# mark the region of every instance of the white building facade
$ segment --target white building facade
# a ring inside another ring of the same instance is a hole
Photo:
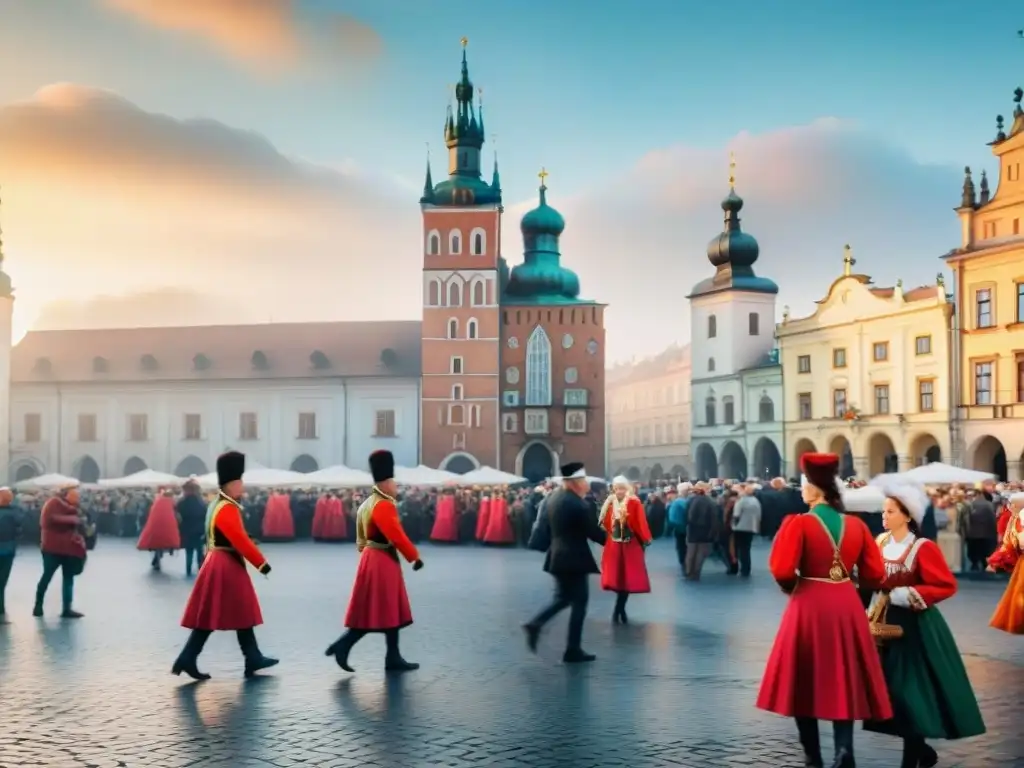
[[[55,471],[88,482],[150,468],[184,476],[212,471],[216,455],[229,448],[240,450],[261,465],[307,472],[338,463],[364,469],[370,451],[383,448],[393,452],[399,465],[414,466],[419,463],[420,363],[420,322],[385,322],[377,323],[325,323],[107,330],[30,332],[12,351],[8,475],[11,482]]]
[[[756,239],[741,230],[739,213],[744,204],[732,186],[722,205],[725,215],[723,232],[708,244],[708,257],[716,273],[696,285],[689,296],[691,308],[692,399],[691,440],[695,476],[699,478],[725,478],[772,477],[784,471],[782,395],[782,372],[775,349],[775,308],[778,286],[772,281],[756,275],[753,268],[760,252]]]

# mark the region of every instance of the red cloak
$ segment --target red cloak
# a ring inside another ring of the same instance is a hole
[[[241,509],[237,502],[222,494],[212,504],[213,508],[207,515],[207,542],[208,550],[193,587],[181,621],[182,626],[189,629],[216,630],[248,629],[262,624],[261,609],[252,581],[246,570],[246,561],[259,570],[267,560],[245,532]]]
[[[407,627],[413,622],[412,614],[398,553],[411,563],[419,559],[418,551],[403,529],[394,500],[375,489],[357,513],[357,547],[361,554],[344,622],[346,627],[367,632],[380,632]]]
[[[274,493],[268,499],[262,522],[262,535],[264,540],[285,541],[295,539],[295,526],[290,504],[290,497],[285,494]]]
[[[459,541],[458,523],[454,496],[444,494],[438,498],[436,505],[435,519],[430,536],[432,542],[455,543]]]
[[[629,541],[612,541],[612,535],[614,524],[614,496],[610,496],[601,513],[601,524],[609,535],[602,554],[601,573],[601,586],[603,590],[625,593],[647,593],[651,591],[649,576],[646,568],[644,545],[649,544],[652,538],[642,503],[634,495],[626,498],[626,525],[631,533]]]
[[[774,577],[791,595],[768,660],[757,701],[757,707],[787,717],[807,717],[828,720],[888,720],[893,714],[879,656],[870,632],[866,612],[854,583],[849,580],[834,582],[829,577],[836,548],[823,520],[814,511],[787,517],[775,539],[768,564]],[[856,567],[862,589],[879,589],[887,576],[880,552],[865,523],[854,516],[842,515],[843,524],[839,539],[839,555],[848,575]]]
[[[497,495],[491,500],[489,513],[483,537],[483,542],[492,545],[500,545],[507,546],[515,543],[515,534],[511,522],[506,499],[502,496]]]
[[[333,497],[321,497],[317,502],[314,513],[312,528],[312,537],[318,541],[344,541],[347,537],[347,520],[345,516],[341,500]]]
[[[146,523],[140,535],[137,545],[138,550],[153,551],[173,551],[181,548],[180,532],[174,502],[169,496],[160,495],[154,499],[149,512]]]
[[[478,541],[482,541],[488,526],[491,509],[491,501],[489,497],[481,497],[479,502],[477,522],[476,521],[475,537]]]

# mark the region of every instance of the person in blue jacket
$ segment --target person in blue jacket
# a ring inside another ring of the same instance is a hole
[[[674,534],[678,561],[685,576],[685,565],[687,550],[686,530],[687,526],[687,510],[689,502],[689,496],[692,489],[691,482],[680,482],[677,487],[677,497],[669,504],[668,515],[669,524]]]

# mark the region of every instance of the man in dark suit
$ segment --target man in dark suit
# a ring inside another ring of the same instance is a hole
[[[524,626],[528,648],[535,653],[541,630],[546,623],[567,607],[571,609],[567,647],[563,657],[564,663],[577,663],[593,661],[596,657],[583,651],[581,643],[589,596],[588,577],[600,572],[589,546],[589,540],[604,546],[607,534],[599,523],[596,515],[584,499],[589,490],[586,471],[581,463],[572,463],[562,466],[563,487],[552,492],[546,499],[545,510],[550,530],[550,541],[543,569],[554,577],[556,584],[554,600]]]

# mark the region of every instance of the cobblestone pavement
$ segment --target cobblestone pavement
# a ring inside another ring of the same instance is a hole
[[[756,710],[752,703],[785,598],[764,574],[765,545],[759,548],[761,572],[747,582],[724,576],[713,562],[700,585],[680,582],[671,545],[661,541],[648,552],[654,592],[630,602],[631,627],[610,625],[611,597],[595,590],[584,641],[599,661],[584,668],[560,665],[566,617],[556,620],[535,658],[526,651],[519,627],[549,596],[549,578],[540,572],[539,556],[528,551],[424,547],[425,570],[407,574],[417,624],[403,633],[403,651],[423,669],[398,678],[384,676],[382,639],[368,636],[352,654],[356,675],[343,674],[322,651],[337,636],[357,557],[352,546],[280,544],[265,548],[275,569],[269,580],[256,579],[267,624],[257,631],[264,650],[283,659],[272,676],[245,682],[234,638],[226,633],[212,639],[202,660],[213,681],[187,684],[167,673],[186,633],[176,625],[189,588],[181,555],[167,559],[163,575],[148,572],[148,557],[123,541],[102,540],[79,581],[78,607],[87,617],[74,623],[58,620],[59,579],[51,587],[45,620],[30,617],[32,591],[41,566],[37,552],[23,551],[16,561],[7,599],[13,625],[0,628],[0,766],[206,768],[401,766],[648,767],[801,766],[791,722]],[[965,743],[938,744],[943,766],[1024,766],[1021,693],[1024,688],[1024,641],[986,628],[1002,585],[968,582],[943,610],[959,640],[988,724],[988,734]],[[858,734],[859,765],[898,766],[895,742],[872,734]]]

